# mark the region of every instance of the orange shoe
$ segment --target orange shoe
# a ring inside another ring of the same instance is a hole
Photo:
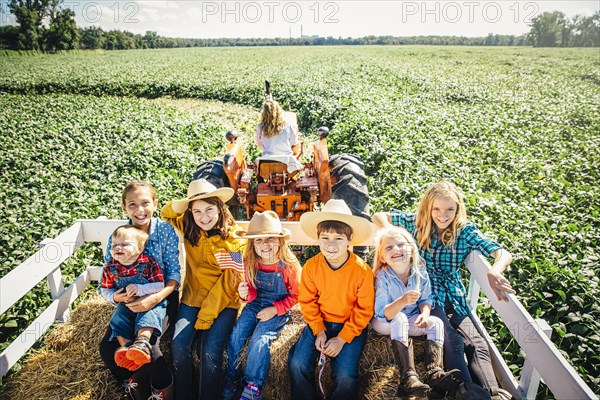
[[[140,335],[135,341],[126,351],[126,357],[129,361],[133,362],[138,365],[136,369],[145,364],[150,363],[151,359],[151,351],[152,347],[146,337]]]
[[[130,348],[126,346],[122,346],[117,349],[114,354],[114,358],[115,362],[119,367],[129,369],[127,370],[134,371],[139,369],[140,365],[127,358],[127,354],[129,349]]]

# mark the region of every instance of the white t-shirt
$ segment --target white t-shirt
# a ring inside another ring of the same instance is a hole
[[[297,124],[295,122],[295,115],[289,116],[285,112],[284,117],[286,121],[284,126],[280,133],[272,137],[268,138],[264,137],[262,130],[262,123],[257,126],[256,139],[258,144],[262,149],[263,156],[276,155],[292,155],[292,146],[298,144]]]

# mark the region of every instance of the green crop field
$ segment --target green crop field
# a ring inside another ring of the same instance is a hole
[[[528,312],[551,323],[554,342],[594,391],[600,392],[600,315],[598,279],[600,242],[600,62],[597,49],[406,47],[219,48],[32,55],[0,54],[0,220],[0,276],[8,272],[35,252],[43,238],[54,237],[79,218],[120,217],[119,193],[125,182],[134,177],[146,179],[156,185],[162,202],[184,194],[193,169],[202,161],[219,157],[225,144],[221,134],[233,127],[246,134],[250,154],[257,152],[250,143],[255,125],[250,116],[262,102],[264,79],[271,80],[274,95],[286,109],[296,111],[304,134],[312,134],[321,124],[332,128],[329,142],[330,154],[354,153],[365,162],[373,212],[395,208],[412,210],[425,185],[441,178],[451,178],[465,191],[470,219],[512,252],[516,258],[507,274]],[[51,300],[42,285],[0,317],[0,349],[35,317],[35,312]],[[523,359],[517,344],[485,300],[477,311],[510,366],[517,375]],[[78,252],[65,269],[74,277],[86,266],[100,263],[100,249],[91,245]],[[207,100],[225,103],[214,109]],[[538,398],[552,396],[541,389]]]

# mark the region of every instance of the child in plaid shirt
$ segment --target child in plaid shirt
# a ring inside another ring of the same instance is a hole
[[[118,366],[134,371],[151,361],[151,349],[150,340],[152,335],[161,336],[162,324],[166,314],[166,299],[148,311],[136,313],[127,308],[127,304],[138,297],[158,292],[164,288],[164,279],[160,268],[156,261],[143,252],[148,239],[148,234],[132,225],[124,225],[116,229],[112,235],[112,242],[110,252],[113,259],[104,266],[100,290],[102,297],[112,304],[116,305],[116,309],[112,316],[109,324],[112,330],[111,340],[116,339],[120,346],[114,353],[115,362]]]
[[[509,393],[499,388],[495,376],[487,343],[477,330],[466,297],[466,290],[462,282],[460,269],[468,255],[473,251],[477,250],[486,257],[494,258],[494,264],[487,274],[490,286],[499,300],[508,301],[507,293],[515,293],[507,279],[501,274],[511,263],[512,255],[499,244],[483,235],[474,224],[468,221],[462,192],[453,182],[442,180],[431,185],[420,198],[416,213],[394,210],[390,213],[376,213],[373,218],[374,223],[382,228],[391,225],[404,227],[416,238],[421,256],[426,260],[427,268],[432,287],[432,298],[435,305],[430,315],[440,318],[444,323],[445,336],[444,349],[444,366],[449,369],[457,368],[461,371],[464,382],[459,389],[459,395],[463,398],[492,399],[510,398]]]

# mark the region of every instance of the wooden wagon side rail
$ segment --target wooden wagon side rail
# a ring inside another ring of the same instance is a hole
[[[490,265],[480,253],[471,253],[465,263],[471,274],[468,297],[470,303],[475,310],[482,290],[502,320],[526,355],[520,381],[516,380],[480,321],[476,318],[478,330],[488,341],[496,374],[502,386],[518,399],[534,399],[540,379],[542,378],[557,399],[597,399],[597,397],[559,352],[550,339],[550,329],[543,320],[534,320],[514,295],[509,295],[509,302],[498,302],[490,287],[486,275]],[[3,313],[41,281],[47,279],[53,300],[50,306],[0,354],[0,378],[39,340],[53,323],[65,321],[68,317],[69,307],[82,291],[93,281],[100,280],[102,267],[88,267],[68,288],[64,288],[60,265],[85,242],[99,242],[105,250],[107,238],[114,229],[125,222],[121,220],[107,220],[101,217],[97,220],[80,220],[54,239],[44,241],[40,250],[12,271],[0,279],[0,312]],[[299,245],[317,245],[316,241],[303,233],[297,222],[283,222],[284,226],[292,231],[293,243]],[[248,222],[238,222],[245,228]]]

